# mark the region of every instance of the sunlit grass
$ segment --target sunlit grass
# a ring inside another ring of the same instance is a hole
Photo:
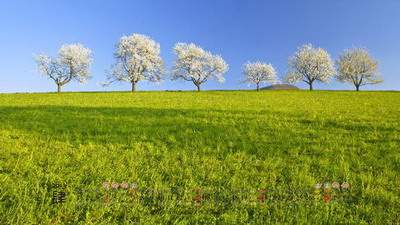
[[[242,91],[211,91],[205,92],[72,93],[52,94],[0,94],[0,224],[77,223],[113,224],[126,222],[147,224],[174,223],[238,224],[243,223],[261,224],[266,223],[357,223],[398,224],[400,211],[400,92],[390,92],[268,91],[264,92]],[[315,189],[315,184],[336,182],[351,184],[349,189]],[[65,203],[52,204],[54,191],[66,192]],[[104,190],[105,182],[128,183],[130,187]],[[149,193],[162,192],[163,198]]]

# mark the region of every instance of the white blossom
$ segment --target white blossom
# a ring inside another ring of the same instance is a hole
[[[310,44],[301,46],[296,53],[289,60],[289,71],[286,77],[286,81],[290,83],[294,83],[300,81],[302,81],[308,84],[311,91],[313,88],[313,82],[317,81],[322,82],[328,82],[335,72],[334,68],[333,63],[330,56],[327,51],[321,48],[315,48]]]
[[[134,34],[130,36],[124,36],[120,39],[118,45],[117,43],[115,54],[116,62],[113,66],[111,74],[108,77],[108,82],[105,84],[109,84],[115,81],[123,81],[130,82],[132,86],[132,91],[136,91],[136,84],[140,81],[145,80],[153,82],[157,82],[161,81],[164,72],[163,65],[163,61],[160,55],[160,45],[149,37],[141,34]]]
[[[278,81],[276,72],[274,68],[271,64],[268,64],[260,62],[253,62],[255,63],[248,62],[242,67],[244,67],[243,72],[245,76],[245,78],[244,82],[252,84],[256,84],[258,92],[260,83],[265,83],[269,82],[274,83]]]
[[[325,182],[324,185],[325,190],[326,189],[330,189],[331,188],[331,184],[329,182]]]
[[[56,83],[58,92],[60,92],[62,86],[63,86],[72,80],[76,80],[81,83],[86,82],[90,77],[89,69],[92,62],[92,58],[90,49],[86,48],[81,44],[70,44],[68,45],[63,45],[59,50],[57,58],[53,58],[46,55],[40,55],[36,56],[36,60],[38,67],[39,72],[47,76],[51,79]]]
[[[175,53],[177,58],[174,64],[172,79],[182,79],[186,81],[190,81],[194,83],[198,91],[200,91],[200,85],[208,80],[212,78],[216,79],[219,82],[224,82],[223,74],[228,70],[228,64],[218,55],[214,55],[210,52],[206,51],[192,43],[191,44],[181,43],[177,43],[174,48]]]
[[[341,82],[346,83],[352,83],[358,91],[360,87],[369,84],[376,84],[382,82],[380,76],[377,71],[378,66],[378,62],[376,60],[372,59],[367,50],[362,48],[355,48],[353,49],[345,50],[340,56],[336,63],[338,73],[336,77]]]

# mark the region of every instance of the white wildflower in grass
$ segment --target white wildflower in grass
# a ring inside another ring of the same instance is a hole
[[[315,190],[316,189],[320,189],[322,186],[322,184],[320,183],[318,183],[314,185]]]
[[[210,52],[204,50],[200,47],[192,43],[191,44],[181,43],[177,43],[174,48],[176,59],[174,63],[172,78],[174,80],[180,79],[191,82],[196,86],[198,91],[200,91],[200,86],[204,83],[210,79],[214,79],[220,82],[224,82],[223,74],[228,70],[228,64],[218,55],[214,55]]]
[[[346,182],[344,182],[341,184],[341,188],[344,189],[349,189],[350,188],[350,184]]]
[[[130,186],[131,189],[137,189],[138,186],[137,183],[131,183]]]
[[[337,189],[341,188],[340,187],[340,183],[339,183],[335,181],[335,182],[332,183],[332,188]]]
[[[128,189],[129,188],[129,184],[126,182],[124,182],[120,184],[120,187],[123,189]]]
[[[108,182],[104,182],[103,181],[102,186],[105,190],[109,190],[110,188],[110,183]]]
[[[326,189],[330,189],[331,188],[331,184],[329,182],[325,182],[324,185],[325,190]]]

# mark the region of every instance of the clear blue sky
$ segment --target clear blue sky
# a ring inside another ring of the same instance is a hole
[[[115,84],[105,89],[98,84],[105,80],[105,72],[113,62],[113,52],[115,44],[121,36],[136,33],[142,33],[150,36],[161,44],[162,55],[169,70],[174,58],[172,47],[177,42],[193,42],[212,52],[221,54],[230,66],[225,83],[209,82],[202,89],[227,89],[250,88],[242,83],[242,64],[249,60],[260,60],[272,63],[282,77],[287,72],[287,59],[302,44],[309,43],[327,49],[335,60],[343,49],[354,47],[367,47],[371,53],[380,63],[380,70],[385,81],[382,85],[371,86],[367,89],[400,89],[400,1],[346,0],[327,1],[313,0],[292,1],[286,0],[277,1],[257,0],[197,0],[87,1],[70,0],[34,1],[0,1],[0,92],[31,92],[54,91],[56,86],[49,80],[37,73],[33,56],[36,52],[56,55],[58,48],[64,43],[74,43],[79,42],[92,49],[94,56],[94,63],[91,70],[93,79],[83,85],[73,82],[64,87],[65,91],[94,91],[129,90],[129,84]],[[175,89],[194,89],[192,83],[165,81],[161,84],[139,83],[139,89],[144,90]],[[328,85],[317,84],[315,88],[326,89],[352,89],[352,86],[333,82]]]

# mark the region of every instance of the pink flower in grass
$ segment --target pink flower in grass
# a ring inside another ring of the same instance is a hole
[[[114,182],[112,182],[111,185],[112,189],[118,189],[119,185],[118,183]]]

